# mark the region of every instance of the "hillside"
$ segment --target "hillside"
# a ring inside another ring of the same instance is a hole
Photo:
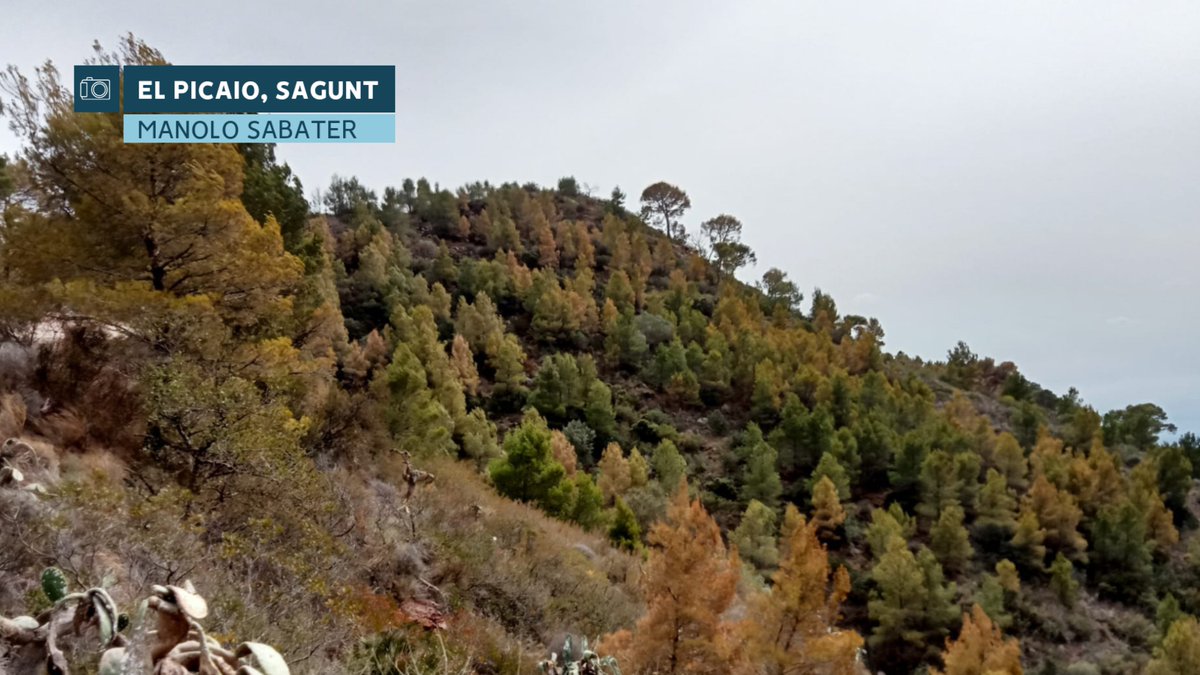
[[[779,269],[748,285],[737,276],[753,258],[734,216],[690,213],[686,192],[664,182],[647,187],[636,204],[619,190],[598,199],[567,177],[554,186],[476,183],[452,190],[407,178],[377,193],[353,178],[337,178],[310,204],[299,181],[268,146],[123,145],[119,115],[76,115],[53,78],[8,81],[3,111],[26,142],[23,154],[4,164],[0,190],[0,435],[6,472],[0,478],[0,617],[36,616],[54,605],[38,579],[53,566],[73,589],[101,588],[132,615],[128,636],[146,630],[132,609],[157,586],[193,584],[211,609],[203,628],[227,644],[249,639],[274,644],[296,673],[529,673],[570,634],[599,639],[600,656],[615,656],[623,673],[946,672],[1186,673],[1200,643],[1200,556],[1194,476],[1200,475],[1200,441],[1175,431],[1160,408],[1147,402],[1100,414],[1075,392],[1050,393],[1011,364],[976,355],[961,341],[936,363],[888,352],[878,320],[839,313],[835,300],[817,289],[808,297]],[[162,56],[131,38],[108,62],[161,62]],[[15,623],[0,623],[0,670],[18,654]],[[89,673],[97,660],[91,642],[68,651],[72,667]]]

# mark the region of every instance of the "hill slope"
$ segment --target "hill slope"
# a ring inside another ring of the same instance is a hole
[[[741,223],[727,214],[702,221],[699,238],[685,239],[687,194],[663,182],[642,193],[643,217],[629,212],[622,193],[596,200],[567,178],[556,186],[476,183],[451,191],[410,179],[377,195],[353,179],[337,179],[314,206],[268,146],[124,146],[118,116],[72,114],[66,102],[12,81],[24,94],[6,104],[26,138],[27,152],[5,169],[0,306],[0,435],[15,437],[4,458],[23,475],[0,488],[0,612],[10,617],[45,607],[34,580],[45,566],[61,567],[73,587],[107,586],[118,604],[131,605],[154,585],[194,581],[213,607],[209,632],[273,642],[300,672],[526,672],[568,633],[602,636],[630,673],[662,669],[658,639],[671,644],[670,672],[757,672],[813,654],[751,649],[771,616],[817,616],[809,636],[830,635],[828,668],[865,639],[864,665],[893,674],[940,664],[947,637],[991,634],[961,618],[975,604],[1004,634],[1019,638],[1022,662],[1031,671],[1136,673],[1172,629],[1173,646],[1197,638],[1180,616],[1198,611],[1193,474],[1200,469],[1200,444],[1188,433],[1171,445],[1159,440],[1170,427],[1160,409],[1146,403],[1099,415],[1072,392],[1060,397],[960,343],[936,364],[886,352],[877,320],[840,314],[832,297],[817,290],[808,303],[786,274],[772,269],[752,288],[734,275],[754,254],[739,242]],[[132,41],[106,59],[155,63],[158,54]],[[712,586],[712,594],[686,601],[679,593]]]

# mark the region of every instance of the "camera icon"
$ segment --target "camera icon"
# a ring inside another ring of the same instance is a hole
[[[78,94],[80,99],[92,101],[108,101],[111,97],[111,81],[106,78],[97,78],[88,76],[79,80],[79,90]]]

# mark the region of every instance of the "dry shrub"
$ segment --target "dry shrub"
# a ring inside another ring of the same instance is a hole
[[[0,391],[9,392],[20,392],[29,380],[34,370],[34,358],[31,349],[27,346],[10,341],[0,342]]]
[[[587,533],[572,525],[548,517],[540,510],[499,497],[468,464],[438,458],[421,467],[438,475],[435,485],[421,489],[411,503],[418,531],[432,549],[432,581],[440,586],[452,606],[464,603],[500,625],[511,637],[524,641],[536,652],[562,633],[597,636],[631,623],[641,611],[636,589],[636,559],[613,549],[602,536]],[[594,552],[591,557],[580,550],[580,544]]]
[[[0,615],[13,616],[25,614],[25,596],[34,587],[33,578],[29,571],[37,569],[41,559],[37,552],[44,539],[43,525],[50,515],[50,508],[35,495],[24,490],[0,489]]]
[[[329,610],[325,585],[336,589],[347,583],[344,569],[331,565],[320,583],[300,583],[272,573],[268,561],[276,556],[270,547],[259,550],[264,565],[253,551],[233,550],[209,536],[201,517],[188,513],[189,495],[181,489],[164,487],[153,495],[140,494],[116,483],[96,470],[77,479],[64,482],[42,499],[21,490],[0,490],[0,517],[6,525],[0,528],[0,614],[19,614],[29,584],[22,579],[36,579],[42,568],[53,565],[62,569],[73,587],[105,586],[121,608],[129,608],[148,595],[152,584],[178,584],[190,578],[207,598],[213,613],[205,628],[230,643],[246,639],[274,644],[293,665],[293,674],[337,672],[330,664],[353,639],[350,623]],[[89,454],[77,459],[89,465]]]
[[[450,618],[448,628],[440,633],[409,626],[366,637],[355,646],[344,671],[354,675],[377,675],[381,673],[396,675],[516,675],[520,673],[536,673],[537,653],[506,634],[502,626],[491,619],[460,611]]]
[[[125,480],[134,471],[148,468],[124,465],[117,453],[97,450],[62,457],[63,481],[44,499],[11,489],[0,496],[0,613],[20,610],[30,580],[49,564],[64,569],[73,586],[105,585],[123,608],[148,594],[150,585],[192,580],[209,601],[213,617],[205,626],[224,640],[252,639],[277,645],[297,674],[365,672],[370,663],[393,663],[395,673],[531,673],[546,644],[567,632],[595,637],[632,622],[641,609],[635,589],[637,560],[610,548],[605,539],[498,496],[471,466],[445,458],[417,464],[438,476],[405,504],[401,463],[394,457],[381,458],[374,480],[363,471],[340,469],[323,474],[309,502],[327,500],[331,510],[301,520],[285,512],[298,507],[287,499],[242,501],[245,490],[231,492],[221,518],[252,505],[255,511],[225,522],[229,530],[214,530],[196,498],[152,473]],[[408,625],[402,608],[413,599],[434,603],[449,616],[444,632]],[[311,531],[284,529],[306,521]],[[54,449],[38,443],[43,453]]]
[[[83,453],[69,453],[62,457],[59,468],[60,474],[65,481],[80,480],[88,477],[115,487],[121,485],[128,475],[128,468],[126,463],[107,450],[98,449]]]
[[[72,448],[81,449],[88,434],[88,426],[84,417],[72,409],[68,408],[60,408],[42,415],[35,426],[39,432],[57,446],[66,449]]]
[[[0,438],[6,438],[20,435],[24,428],[27,415],[27,409],[24,399],[14,392],[0,394]]]
[[[145,425],[142,413],[142,404],[135,382],[124,374],[111,367],[105,367],[99,371],[83,390],[80,409],[88,411],[86,422],[86,435],[91,443],[122,450],[126,453],[139,447],[145,434]]]
[[[49,400],[48,410],[38,421],[39,430],[63,448],[83,447],[88,444],[109,447],[127,456],[140,445],[145,432],[135,373],[125,372],[122,364],[137,363],[130,360],[128,352],[137,348],[127,340],[107,337],[102,331],[81,324],[66,326],[61,340],[43,345],[37,356],[37,366],[30,379],[30,385]]]

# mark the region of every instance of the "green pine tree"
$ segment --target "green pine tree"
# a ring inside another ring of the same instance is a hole
[[[618,497],[613,511],[612,522],[608,532],[609,538],[616,547],[629,551],[637,551],[642,548],[641,529],[636,516],[632,510],[622,499]]]
[[[751,423],[748,427],[739,452],[745,463],[742,478],[740,496],[743,501],[758,500],[772,509],[777,508],[782,491],[782,485],[777,466],[777,454],[774,448],[764,440],[761,430],[756,424]]]
[[[493,483],[501,494],[515,500],[533,503],[552,513],[563,507],[563,491],[560,486],[564,481],[566,474],[565,468],[554,459],[551,447],[551,434],[544,420],[533,411],[525,415],[521,425],[507,434],[503,444],[505,456],[491,463],[489,471]]]
[[[775,512],[758,500],[752,500],[743,514],[740,523],[729,539],[736,548],[740,556],[761,570],[771,569],[778,563],[779,555],[777,537],[778,531],[777,516]]]

